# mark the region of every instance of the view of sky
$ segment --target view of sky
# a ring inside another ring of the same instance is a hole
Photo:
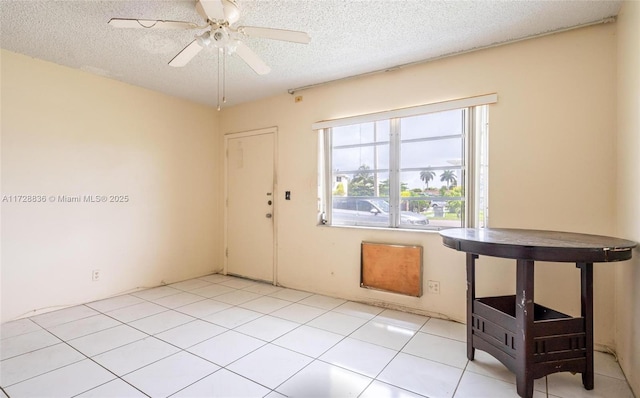
[[[464,125],[463,110],[457,110],[442,112],[404,118],[400,120],[401,148],[401,169],[421,169],[401,173],[402,182],[408,184],[409,189],[419,188],[424,190],[425,184],[420,178],[420,170],[427,168],[437,168],[434,179],[429,182],[429,187],[439,187],[445,184],[440,179],[441,172],[446,169],[455,170],[459,182],[461,176],[459,168],[463,151],[462,133]],[[362,165],[366,165],[373,169],[389,169],[389,144],[390,122],[387,120],[333,128],[332,142],[333,150],[332,168],[336,174],[350,175]],[[387,179],[389,173],[380,173],[379,181]]]

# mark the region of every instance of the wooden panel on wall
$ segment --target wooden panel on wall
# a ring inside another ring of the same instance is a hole
[[[422,256],[423,250],[422,246],[413,246],[367,242],[361,242],[361,287],[376,289],[418,297],[422,296]]]

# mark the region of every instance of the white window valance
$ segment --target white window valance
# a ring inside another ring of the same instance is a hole
[[[312,124],[312,129],[315,130],[356,124],[372,122],[389,119],[414,116],[431,113],[451,110],[470,107],[497,103],[498,97],[496,93],[490,94],[453,100],[446,101],[393,110],[329,120],[316,122]]]

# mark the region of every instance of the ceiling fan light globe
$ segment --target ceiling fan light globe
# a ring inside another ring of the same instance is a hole
[[[221,27],[211,33],[210,38],[211,36],[211,44],[216,48],[225,48],[232,40],[229,34],[225,28]]]
[[[208,31],[201,35],[196,37],[196,40],[201,47],[206,47],[210,45],[211,43],[210,32]]]

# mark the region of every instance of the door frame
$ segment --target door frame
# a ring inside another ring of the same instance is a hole
[[[224,198],[223,202],[224,210],[224,250],[223,255],[224,261],[223,270],[223,274],[227,276],[228,270],[228,257],[227,253],[228,247],[228,172],[228,162],[229,140],[234,139],[269,134],[273,135],[273,190],[272,194],[273,206],[272,216],[273,224],[273,250],[272,285],[277,285],[278,254],[277,250],[278,246],[278,239],[277,228],[279,198],[278,193],[278,130],[276,126],[272,127],[224,134],[224,151],[223,155],[224,159]]]

